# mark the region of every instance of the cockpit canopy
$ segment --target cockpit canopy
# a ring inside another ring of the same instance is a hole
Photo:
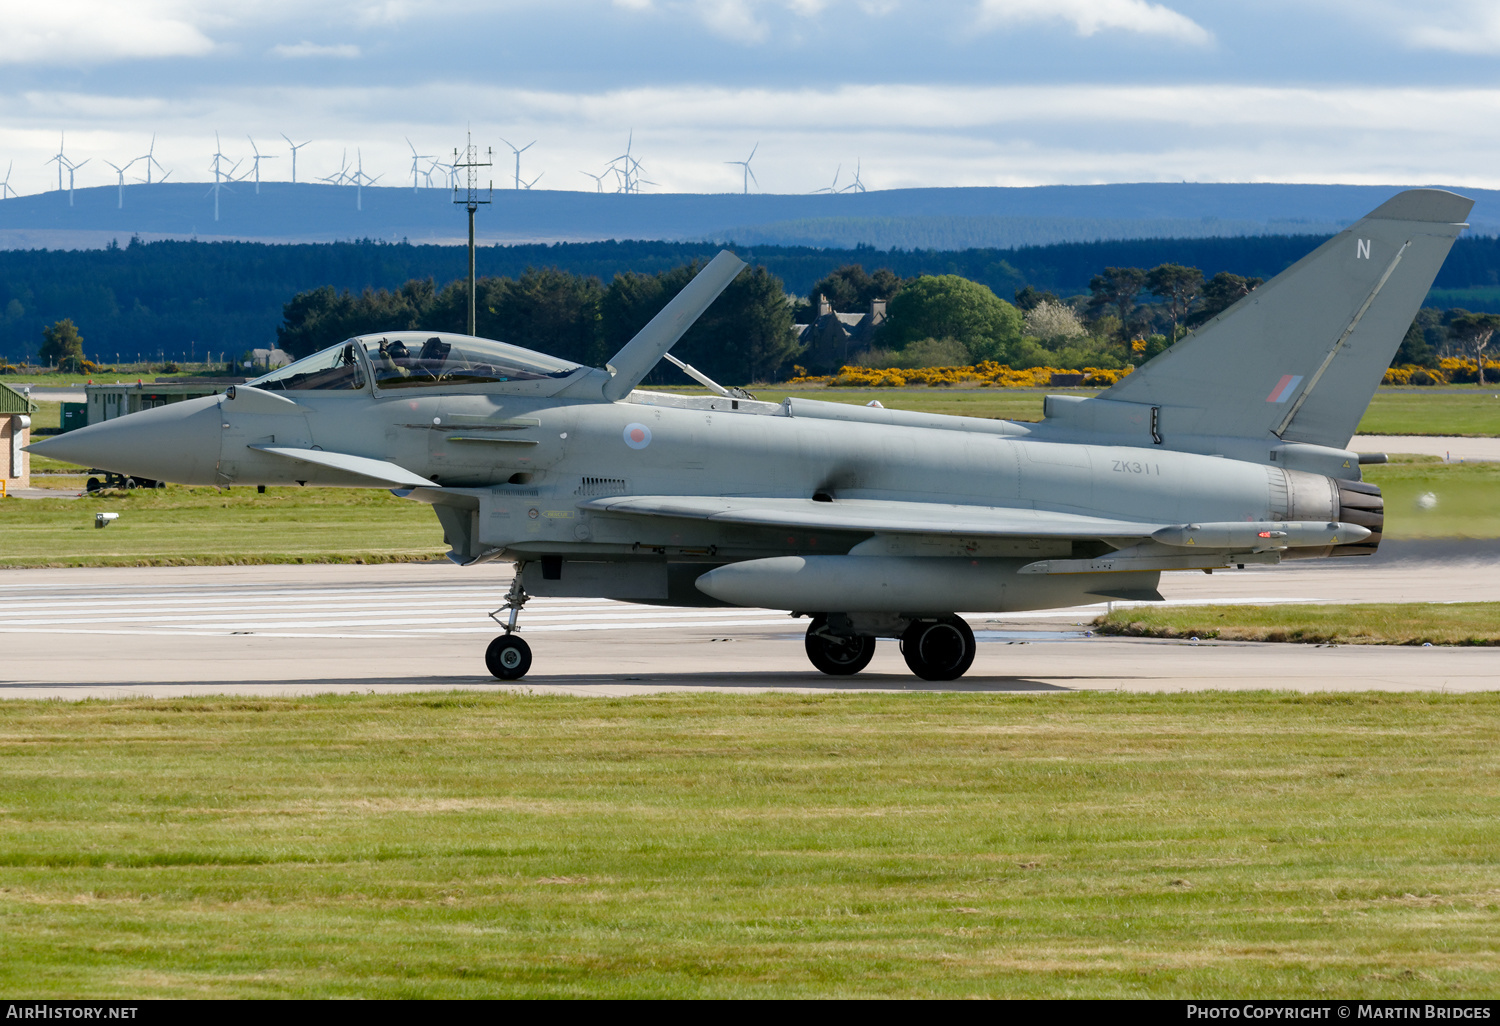
[[[355,337],[253,380],[249,385],[268,390],[362,390],[370,377],[378,390],[429,387],[452,387],[567,378],[581,369],[579,365],[491,339],[444,333],[405,331]]]

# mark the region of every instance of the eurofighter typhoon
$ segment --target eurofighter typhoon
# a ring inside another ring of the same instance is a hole
[[[433,506],[456,564],[510,561],[516,570],[485,662],[498,679],[523,677],[532,661],[517,618],[530,596],[596,597],[675,606],[758,606],[809,617],[805,651],[816,669],[838,676],[860,672],[881,638],[897,639],[908,667],[925,680],[956,680],[972,665],[976,642],[958,611],[1009,612],[1121,599],[1156,600],[1160,572],[1374,554],[1384,522],[1380,489],[1361,481],[1361,463],[1384,461],[1346,447],[1473,203],[1448,191],[1410,190],[1395,197],[1096,398],[1048,396],[1043,421],[1033,424],[896,411],[795,398],[766,404],[697,376],[713,393],[701,397],[654,393],[636,387],[745,264],[723,251],[603,368],[583,367],[486,338],[406,331],[361,335],[219,395],[147,410],[36,443],[31,451],[116,472],[189,484],[375,487]]]

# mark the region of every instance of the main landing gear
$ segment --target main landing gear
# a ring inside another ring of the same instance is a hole
[[[903,658],[913,673],[925,681],[954,681],[968,671],[975,657],[976,648],[973,633],[965,621],[954,615],[908,619],[879,617],[878,636],[898,637]],[[814,667],[827,674],[841,676],[856,674],[868,665],[874,655],[877,633],[861,633],[849,614],[818,614],[813,617],[805,638],[806,652]]]
[[[827,615],[819,614],[813,618],[805,638],[805,648],[809,659],[816,668],[827,674],[837,676],[853,675],[865,668],[874,656],[876,641],[874,636],[842,635],[833,633],[829,628]]]
[[[485,654],[486,665],[492,675],[501,680],[516,680],[527,674],[532,662],[532,654],[528,644],[515,634],[519,612],[529,598],[521,583],[521,566],[517,565],[516,574],[503,605],[488,615],[499,623],[505,632],[490,643]],[[509,609],[508,621],[500,621],[498,614]]]

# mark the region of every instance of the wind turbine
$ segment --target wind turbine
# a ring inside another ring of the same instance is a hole
[[[603,174],[596,175],[590,172],[584,171],[578,172],[595,180],[596,184],[596,191],[602,194],[602,183],[603,179],[609,172],[608,170]]]
[[[828,187],[814,190],[814,194],[823,193],[828,193],[832,194],[838,192],[837,184],[841,171],[841,163],[837,168],[832,184]]]
[[[296,160],[297,150],[309,144],[312,140],[299,144],[292,144],[291,140],[284,133],[280,133],[288,143],[291,149],[292,167],[292,184],[296,184]]]
[[[148,154],[134,159],[132,163],[143,160],[146,162],[146,173],[145,184],[151,184],[152,165],[164,172],[160,181],[164,182],[169,173],[154,157],[154,149],[155,135],[153,134],[150,146],[148,150]]]
[[[69,204],[71,208],[74,204],[74,175],[75,171],[90,162],[87,158],[86,160],[78,164],[69,163],[68,168],[68,184]]]
[[[411,171],[413,178],[413,191],[415,196],[418,189],[418,178],[419,172],[418,161],[425,159],[432,159],[433,155],[422,155],[418,154],[408,138],[405,138],[412,153],[412,162]],[[428,174],[430,179],[430,170]]]
[[[60,133],[60,142],[59,153],[45,162],[47,163],[58,163],[58,172],[59,192],[62,192],[62,177],[64,169],[69,166],[69,162],[65,155],[65,133]]]
[[[744,174],[743,177],[743,190],[744,194],[748,194],[748,182],[755,179],[758,187],[758,181],[753,174],[750,164],[758,148],[758,140],[753,146],[751,154],[743,161],[733,161],[725,162],[726,164],[742,166]]]
[[[14,189],[8,185],[13,165],[13,161],[11,161],[4,180],[0,184],[0,201],[8,197],[6,196],[18,196]]]
[[[216,151],[212,159],[210,169],[214,176],[214,183],[209,191],[214,196],[214,219],[216,223],[220,218],[220,191],[227,188],[224,181],[233,181],[233,173],[243,161],[238,161],[226,172],[222,169],[222,165],[227,159],[221,151],[219,135],[216,131]]]
[[[533,179],[529,182],[522,183],[522,188],[528,191],[536,184],[545,173],[545,171],[540,173]]]
[[[862,193],[867,191],[860,177],[860,164],[858,160],[852,183],[838,191],[845,192],[851,192]]]
[[[259,195],[259,162],[263,159],[279,159],[273,155],[260,155],[258,149],[251,136],[246,135],[251,143],[254,153],[252,170],[254,175],[255,187],[255,194]]]
[[[609,164],[607,171],[615,173],[621,180],[621,191],[628,195],[634,191],[638,191],[638,183],[637,179],[640,165],[632,155],[633,141],[633,127],[629,134],[625,153],[612,159]],[[623,161],[623,169],[619,166]]]
[[[357,156],[358,168],[352,178],[356,185],[356,211],[362,211],[362,189],[364,185],[368,184],[373,186],[383,175],[372,177],[366,176],[362,170],[362,153],[357,147]]]
[[[332,175],[319,178],[318,180],[334,185],[345,185],[346,181],[348,169],[347,158],[347,152],[345,149],[341,154],[341,166],[339,171]]]
[[[429,187],[431,174],[439,170],[443,170],[448,180],[447,188],[455,190],[458,188],[457,182],[458,176],[456,165],[433,159],[429,169],[426,173]]]
[[[115,165],[111,162],[106,160],[105,162],[118,173],[118,196],[117,209],[123,209],[123,188],[125,172],[136,162],[142,158],[136,158],[122,167]]]
[[[502,137],[501,140],[505,145],[513,150],[515,157],[515,189],[519,190],[523,187],[520,172],[520,157],[521,153],[535,145],[536,140],[518,149]],[[524,188],[530,189],[529,185]]]

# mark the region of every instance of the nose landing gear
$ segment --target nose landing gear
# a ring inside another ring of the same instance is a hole
[[[503,605],[488,615],[502,626],[505,633],[493,640],[485,652],[485,664],[493,676],[501,680],[517,680],[529,671],[532,661],[532,654],[528,644],[515,634],[519,612],[529,599],[521,583],[523,564],[518,564],[514,578]],[[509,609],[509,618],[502,623],[498,614]]]
[[[501,680],[514,680],[524,676],[529,669],[532,661],[532,654],[526,642],[517,636],[506,634],[495,638],[488,647],[485,654],[486,665],[492,675]]]

